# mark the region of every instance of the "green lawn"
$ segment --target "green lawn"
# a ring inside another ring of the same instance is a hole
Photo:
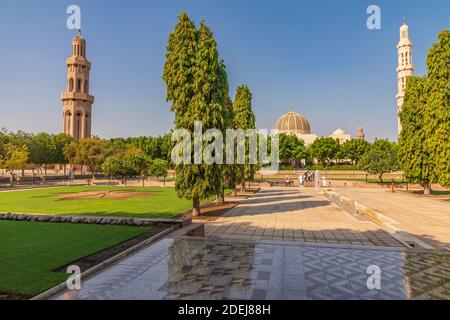
[[[72,215],[124,216],[153,218],[158,217],[169,217],[190,209],[192,206],[192,201],[177,198],[174,188],[146,187],[100,187],[75,186],[68,187],[8,192],[0,192],[0,212],[31,213]],[[133,190],[150,192],[150,195],[133,197],[124,200],[110,199],[90,199],[62,200],[55,197],[65,193],[73,193],[99,190]]]
[[[66,280],[68,275],[63,273],[53,272],[57,269],[88,255],[92,254],[132,238],[138,235],[151,230],[151,227],[138,227],[116,226],[44,223],[6,221],[0,221],[0,292],[17,295],[32,296],[42,292]]]

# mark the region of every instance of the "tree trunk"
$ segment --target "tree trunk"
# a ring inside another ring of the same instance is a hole
[[[245,181],[243,181],[241,186],[242,192],[245,192],[246,188],[245,185]]]
[[[224,196],[224,189],[223,189],[217,194],[216,199],[216,203],[219,204],[224,204],[225,201]]]
[[[145,176],[142,176],[142,187],[145,187]]]
[[[167,176],[164,176],[163,181],[163,186],[165,189],[166,177]]]
[[[425,182],[423,185],[424,191],[424,195],[431,195],[432,193],[431,183],[429,182]]]
[[[14,186],[14,172],[12,169],[10,172],[10,183],[11,187]]]
[[[44,173],[46,177],[47,175],[47,164],[44,164]]]
[[[233,196],[236,197],[237,197],[237,187],[236,185],[233,191]]]
[[[380,174],[379,177],[380,183],[384,183],[383,182],[382,178],[383,174]]]
[[[201,211],[200,213],[200,199],[198,197],[194,197],[196,198],[193,198],[193,205],[192,216],[196,217],[200,215]]]

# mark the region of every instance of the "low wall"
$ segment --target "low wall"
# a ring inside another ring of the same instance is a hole
[[[179,227],[183,227],[191,223],[193,221],[188,218],[166,219],[137,218],[115,217],[82,216],[56,215],[31,214],[9,213],[0,213],[0,220],[15,221],[23,221],[49,223],[62,223],[85,224],[115,225],[142,226],[179,225]]]

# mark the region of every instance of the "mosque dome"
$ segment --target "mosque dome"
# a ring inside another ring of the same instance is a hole
[[[292,111],[282,116],[277,120],[275,128],[281,133],[290,133],[309,134],[311,133],[310,126],[308,120],[304,116]]]
[[[343,129],[339,128],[337,128],[332,134],[332,136],[342,136],[347,134]]]

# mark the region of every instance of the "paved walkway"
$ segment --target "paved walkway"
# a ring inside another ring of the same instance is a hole
[[[52,298],[56,299],[228,299],[240,300],[253,299],[450,299],[450,254],[440,252],[411,250],[404,247],[370,221],[360,220],[343,211],[312,190],[306,190],[300,194],[292,189],[265,189],[243,201],[226,215],[213,222],[206,222],[207,238],[183,237],[183,229],[176,231],[153,245],[146,247],[86,279],[82,279],[82,289],[64,292]],[[379,266],[381,273],[381,286],[378,291],[368,287],[368,267]]]
[[[379,212],[393,220],[392,225],[398,229],[407,232],[425,242],[435,248],[450,248],[450,196],[448,201],[436,200],[430,197],[415,195],[411,195],[400,192],[392,193],[385,190],[371,189],[337,189],[337,193],[357,201],[371,209]]]
[[[325,198],[317,194],[314,190],[306,188],[300,193],[292,188],[281,188],[264,189],[245,200],[240,201],[239,205],[224,216],[214,221],[206,223],[205,228],[207,237],[249,240],[274,240],[347,244],[390,246],[402,246],[399,242],[370,221],[352,216],[331,203]]]
[[[88,279],[82,279],[82,289],[64,292],[53,298],[60,300],[149,299],[211,299],[216,300],[231,299],[235,300],[260,299],[449,299],[450,255],[441,253],[412,251],[405,248],[320,244],[302,244],[284,241],[261,241],[257,242],[187,237],[176,240],[168,238],[146,248]],[[368,268],[375,265],[381,269],[381,286],[377,291],[367,286]]]

